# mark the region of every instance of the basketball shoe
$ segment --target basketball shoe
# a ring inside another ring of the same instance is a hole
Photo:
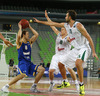
[[[33,85],[30,89],[32,92],[37,93],[41,93],[39,92],[41,91],[37,90],[36,85]]]
[[[82,96],[83,95],[84,96],[85,94],[84,88],[84,84],[80,85],[82,84],[79,84],[80,88],[80,92],[79,95]]]
[[[57,86],[57,90],[58,89],[66,88],[70,86],[70,83],[65,81],[63,81],[61,85]]]
[[[8,87],[9,89],[9,85],[7,83],[6,85],[2,87],[1,91],[6,92],[4,93],[8,93],[9,92]]]

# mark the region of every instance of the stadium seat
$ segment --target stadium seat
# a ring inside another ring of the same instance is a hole
[[[52,32],[44,32],[44,34],[40,34],[38,43],[41,51],[40,51],[40,56],[46,65],[46,64],[51,61],[52,56],[54,55],[55,52],[55,40],[54,40],[54,37],[57,36],[53,34]],[[45,66],[47,66],[45,65]],[[45,35],[44,34],[45,34]]]

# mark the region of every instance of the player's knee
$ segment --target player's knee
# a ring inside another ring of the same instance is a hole
[[[82,66],[82,61],[80,60],[76,60],[75,64],[76,66],[76,68],[78,68]]]
[[[43,73],[44,73],[45,69],[46,68],[42,68]]]
[[[55,71],[51,69],[49,71],[50,75],[51,74]]]
[[[76,65],[76,69],[77,68],[79,67],[79,63],[74,64]]]
[[[67,69],[70,73],[72,70],[73,69],[67,68]]]
[[[65,66],[60,62],[59,61],[58,66],[59,68],[63,68]]]
[[[40,72],[43,73],[44,73],[45,69],[46,68],[41,67],[41,68]]]
[[[26,74],[21,74],[21,76],[22,78],[26,77]]]

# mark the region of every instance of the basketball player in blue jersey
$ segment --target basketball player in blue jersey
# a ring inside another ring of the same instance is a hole
[[[18,23],[19,29],[17,39],[16,41],[18,53],[18,62],[19,60],[18,67],[18,76],[14,77],[9,83],[4,86],[1,90],[5,92],[9,92],[8,88],[10,88],[8,87],[15,83],[19,80],[30,75],[34,75],[33,76],[37,73],[35,72],[38,72],[35,78],[35,79],[34,83],[30,89],[32,92],[41,92],[39,91],[38,91],[36,87],[37,87],[37,84],[43,75],[45,70],[42,66],[36,65],[31,62],[31,51],[32,45],[36,40],[38,36],[38,34],[29,24],[29,29],[32,31],[33,35],[29,40],[29,32],[27,31],[22,31],[22,26],[19,24]]]
[[[13,46],[13,44],[4,38],[2,34],[0,32],[0,40],[1,38],[8,47],[10,43],[11,46]]]
[[[54,32],[57,36],[56,41],[55,51],[55,55],[53,55],[49,69],[49,73],[50,83],[49,91],[52,91],[55,84],[53,80],[54,76],[54,73],[57,75],[59,71],[58,64],[63,58],[67,53],[68,55],[68,53],[71,49],[71,44],[69,42],[70,40],[68,36],[67,32],[65,28],[61,28],[61,32],[54,26],[50,26]],[[79,91],[79,86],[76,75],[73,69],[67,68],[67,65],[66,67],[66,71],[67,69],[70,73],[73,80],[74,80],[77,91],[78,93]],[[69,83],[67,78],[63,80],[64,86],[61,87],[66,88],[70,86],[70,83]],[[48,15],[46,9],[45,11],[45,16],[49,22],[50,21],[52,20],[48,17]]]
[[[77,46],[74,46],[76,49],[77,50],[72,52],[74,53],[70,54],[69,53],[69,58],[72,58],[73,56],[73,58],[75,61],[75,62],[74,66],[72,65],[71,67],[76,67],[77,69],[77,71],[80,83],[79,86],[80,84],[80,93],[78,94],[83,95],[85,95],[84,87],[83,76],[83,67],[86,63],[86,61],[90,55],[91,53],[91,48],[92,50],[92,55],[94,58],[95,56],[98,61],[98,57],[95,51],[94,44],[92,39],[85,28],[81,23],[76,21],[75,18],[76,20],[76,15],[77,15],[75,11],[73,10],[68,10],[65,18],[66,19],[66,23],[58,23],[50,21],[46,22],[48,21],[40,21],[35,18],[32,19],[34,19],[34,23],[35,22],[51,26],[62,27],[66,28],[67,31],[70,38],[73,38],[74,37],[77,43],[78,44],[79,44],[78,48]],[[66,72],[64,64],[65,66],[66,64],[66,58],[65,61],[59,62],[59,64],[58,64],[62,77],[64,77],[66,80]],[[74,55],[73,54],[75,54],[76,51],[77,57],[77,59],[75,55],[75,59],[74,59]]]

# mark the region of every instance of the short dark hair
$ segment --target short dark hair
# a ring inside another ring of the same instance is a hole
[[[76,14],[75,10],[69,10],[66,12],[70,14],[68,15],[71,16],[72,20],[75,20],[77,15],[77,12]]]
[[[23,33],[25,35],[27,31],[25,29],[23,32],[22,30],[21,39],[23,37]]]

